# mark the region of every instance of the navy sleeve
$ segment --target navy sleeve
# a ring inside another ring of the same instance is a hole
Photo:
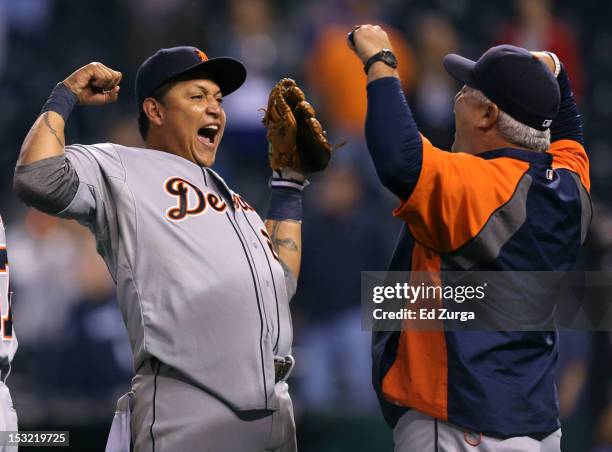
[[[551,124],[551,142],[566,139],[577,141],[584,146],[584,142],[582,121],[575,102],[567,73],[563,64],[561,70],[557,78],[559,84],[561,97],[559,111],[556,117]]]
[[[368,103],[365,130],[367,145],[379,177],[384,186],[390,190],[402,200],[408,199],[416,184],[422,167],[422,141],[399,81],[396,77],[386,77],[370,82],[367,87]]]

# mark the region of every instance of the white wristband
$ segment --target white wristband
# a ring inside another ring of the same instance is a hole
[[[301,191],[310,183],[304,175],[293,170],[288,168],[284,168],[278,171],[274,170],[273,169],[272,176],[269,181],[269,187],[279,187],[290,188]]]
[[[560,60],[559,59],[556,54],[552,53],[553,52],[546,51],[547,54],[554,60],[555,68],[554,73],[554,77],[557,78],[560,72],[561,68]]]

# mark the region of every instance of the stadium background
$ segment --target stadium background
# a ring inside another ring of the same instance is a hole
[[[23,429],[71,430],[73,451],[102,450],[117,398],[127,388],[131,375],[131,355],[110,280],[87,232],[82,227],[25,209],[11,192],[12,175],[20,144],[53,86],[77,68],[91,61],[100,61],[124,74],[119,103],[101,108],[77,108],[67,125],[67,143],[109,141],[139,146],[132,84],[139,63],[158,48],[182,44],[196,45],[212,56],[227,54],[243,60],[250,72],[246,86],[225,101],[228,125],[215,168],[262,213],[266,209],[268,172],[265,137],[258,108],[265,106],[268,91],[281,76],[295,77],[317,108],[334,142],[349,139],[349,144],[337,153],[328,172],[313,177],[305,201],[303,270],[298,293],[292,304],[295,327],[295,353],[299,364],[291,381],[301,451],[391,451],[391,435],[381,419],[369,382],[369,335],[359,329],[359,271],[385,269],[400,225],[389,213],[395,202],[377,183],[364,143],[365,79],[360,66],[344,46],[345,34],[357,23],[381,23],[389,30],[399,58],[403,82],[422,131],[440,147],[450,148],[453,133],[452,98],[458,86],[441,71],[441,56],[452,51],[475,57],[494,43],[510,42],[534,49],[553,49],[568,66],[583,115],[591,161],[595,217],[583,256],[586,268],[608,270],[612,267],[612,220],[609,176],[612,168],[609,125],[612,121],[612,5],[606,1],[383,0],[374,2],[332,0],[308,2],[257,0],[202,1],[184,0],[0,0],[0,209],[7,228],[14,297],[14,324],[21,345],[8,382]],[[558,381],[564,432],[564,451],[612,451],[612,337],[611,333],[562,333]]]

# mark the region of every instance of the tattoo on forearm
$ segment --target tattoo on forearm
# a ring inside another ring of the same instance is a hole
[[[291,251],[298,251],[298,247],[294,240],[290,238],[280,239],[273,238],[273,242],[277,250],[281,246]]]
[[[44,121],[49,130],[53,135],[56,139],[59,145],[63,147],[64,147],[64,144],[59,136],[57,132],[50,123],[50,122],[48,118],[48,112],[45,112],[43,116]]]
[[[299,247],[293,239],[289,238],[282,238],[282,239],[278,237],[278,231],[282,222],[278,221],[274,222],[271,235],[272,242],[275,249],[278,253],[280,246],[290,251],[294,252],[299,251]]]

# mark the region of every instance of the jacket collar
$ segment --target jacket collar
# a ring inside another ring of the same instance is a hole
[[[476,156],[487,160],[502,157],[507,157],[532,163],[536,163],[548,165],[552,165],[553,156],[548,152],[536,152],[522,149],[512,148],[500,148],[476,154]]]

